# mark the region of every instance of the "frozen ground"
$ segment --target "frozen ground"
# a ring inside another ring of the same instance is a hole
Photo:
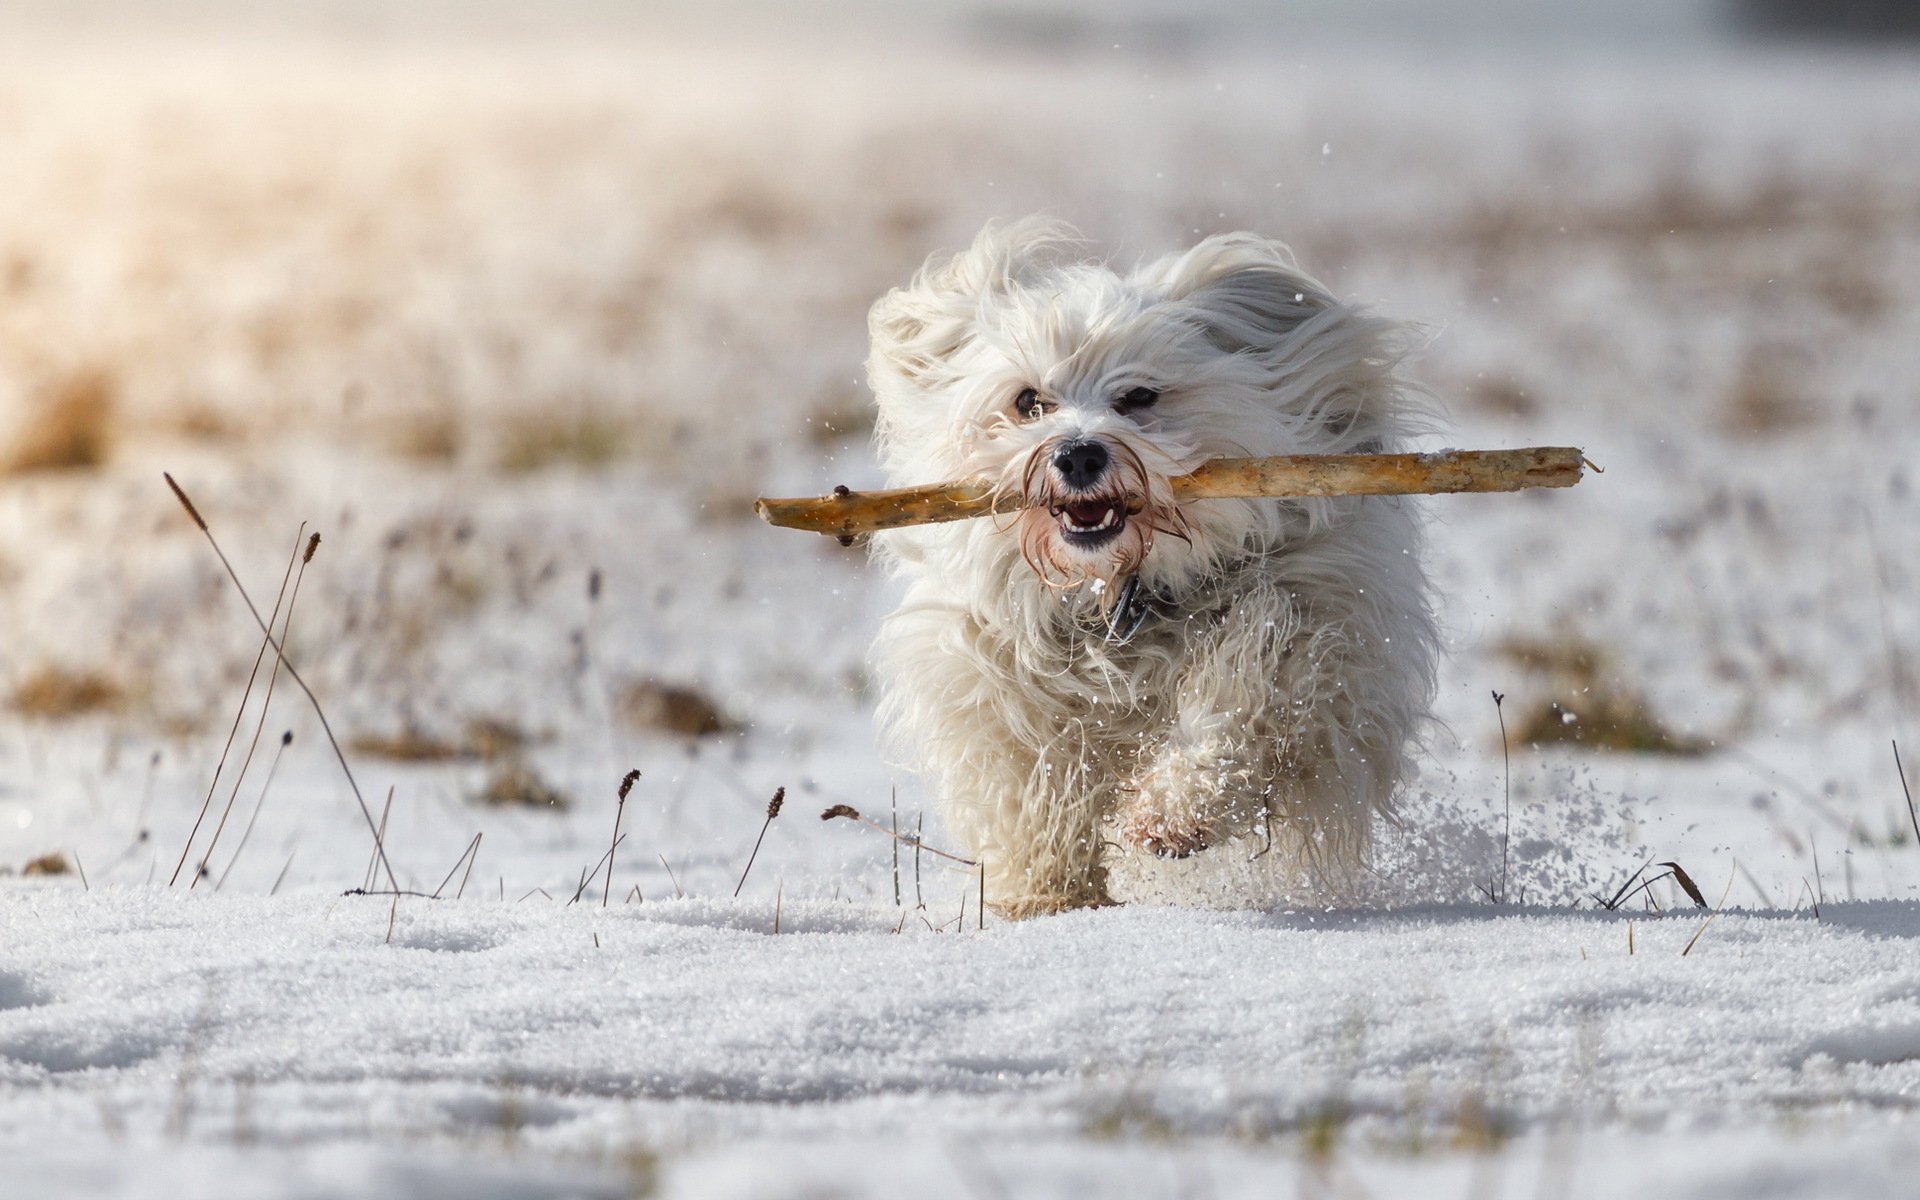
[[[1208,41],[1201,25],[1144,33],[997,10],[931,38],[787,27],[779,43],[635,27],[452,39],[359,30],[72,33],[43,11],[0,49],[0,693],[0,865],[58,855],[81,870],[0,878],[0,1134],[10,1178],[40,1196],[1060,1195],[1889,1196],[1920,1160],[1920,862],[1887,742],[1920,739],[1913,449],[1920,427],[1920,75],[1909,57],[1712,44],[1582,53],[1546,39],[1523,55],[1318,38]],[[833,803],[913,824],[922,793],[873,748],[863,653],[889,594],[859,554],[752,523],[749,497],[868,481],[859,377],[867,302],[991,217],[1050,209],[1131,258],[1230,227],[1279,233],[1333,285],[1435,330],[1422,370],[1449,407],[1451,445],[1580,444],[1608,470],[1569,494],[1435,500],[1432,557],[1453,648],[1424,780],[1363,904],[1296,895],[1256,912],[1134,908],[983,928],[966,874],[892,856],[882,834],[816,816]],[[186,850],[259,643],[243,607],[159,477],[185,483],[264,608],[304,519],[325,539],[302,581],[289,646],[348,749],[401,885],[442,899],[342,896],[370,878],[368,823],[304,701],[282,677],[245,782],[229,791],[261,706],[257,688],[208,819]],[[1647,860],[1680,862],[1723,913],[1709,926],[1669,879],[1615,913],[1596,906]],[[638,767],[612,880],[567,903],[612,836],[618,780]],[[1501,884],[1499,690],[1514,735],[1512,856]],[[567,804],[489,807],[476,798],[518,770]],[[738,901],[731,896],[776,786],[788,793]],[[700,738],[662,728],[662,708],[725,727]],[[203,881],[193,873],[230,794],[237,798]],[[284,730],[294,733],[237,856]]]

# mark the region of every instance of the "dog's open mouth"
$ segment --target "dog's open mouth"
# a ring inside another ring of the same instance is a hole
[[[1123,498],[1104,498],[1078,499],[1052,506],[1050,511],[1059,524],[1063,537],[1073,546],[1089,548],[1099,546],[1118,536],[1128,519],[1128,505]]]

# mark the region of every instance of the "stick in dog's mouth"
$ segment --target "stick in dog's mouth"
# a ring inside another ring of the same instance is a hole
[[[1433,494],[1464,492],[1508,492],[1540,487],[1567,487],[1578,483],[1587,464],[1581,449],[1570,447],[1535,447],[1515,450],[1449,451],[1427,454],[1302,455],[1213,460],[1172,481],[1175,503],[1218,498]],[[760,498],[754,508],[769,524],[812,531],[845,539],[883,530],[1011,512],[1027,506],[1021,494],[977,479],[927,486],[794,499]],[[1111,501],[1073,501],[1049,506],[1068,536],[1093,536],[1108,519],[1116,530],[1139,511],[1131,497],[1119,508]],[[1083,504],[1105,504],[1105,512],[1084,508]]]

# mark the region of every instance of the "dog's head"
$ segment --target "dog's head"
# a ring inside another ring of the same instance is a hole
[[[1126,275],[1077,255],[1078,242],[1062,227],[1033,219],[986,229],[966,252],[929,262],[908,287],[890,292],[871,310],[869,376],[879,401],[878,442],[889,473],[901,485],[983,475],[1025,502],[1019,514],[1000,518],[987,544],[1023,557],[1040,579],[1056,589],[1142,577],[1154,585],[1177,585],[1252,550],[1271,550],[1329,520],[1327,501],[1175,501],[1170,481],[1212,457],[1379,450],[1396,441],[1401,389],[1394,372],[1401,352],[1393,324],[1335,301],[1324,287],[1296,269],[1285,246],[1248,234],[1221,235]]]

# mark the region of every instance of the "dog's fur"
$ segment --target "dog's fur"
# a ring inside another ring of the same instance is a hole
[[[871,309],[869,377],[878,401],[877,445],[889,477],[900,486],[982,475],[1038,503],[1013,516],[901,529],[874,539],[907,591],[878,639],[882,721],[898,748],[923,771],[961,848],[986,862],[988,902],[1014,917],[1109,902],[1111,856],[1130,850],[1178,858],[1238,839],[1247,852],[1277,844],[1324,879],[1364,864],[1375,816],[1393,817],[1393,796],[1409,775],[1409,747],[1432,699],[1435,644],[1414,505],[1391,498],[1173,501],[1168,481],[1210,457],[1396,450],[1417,411],[1398,369],[1408,340],[1396,324],[1336,300],[1275,242],[1247,233],[1220,235],[1126,275],[1081,257],[1070,230],[1035,218],[984,230],[968,250],[930,263]],[[1076,489],[1056,460],[1062,445],[1092,441],[1107,452],[1108,469]],[[1134,576],[1144,623],[1124,641],[1108,633],[1123,588]],[[1128,514],[1117,534],[1067,533],[1104,501]]]

